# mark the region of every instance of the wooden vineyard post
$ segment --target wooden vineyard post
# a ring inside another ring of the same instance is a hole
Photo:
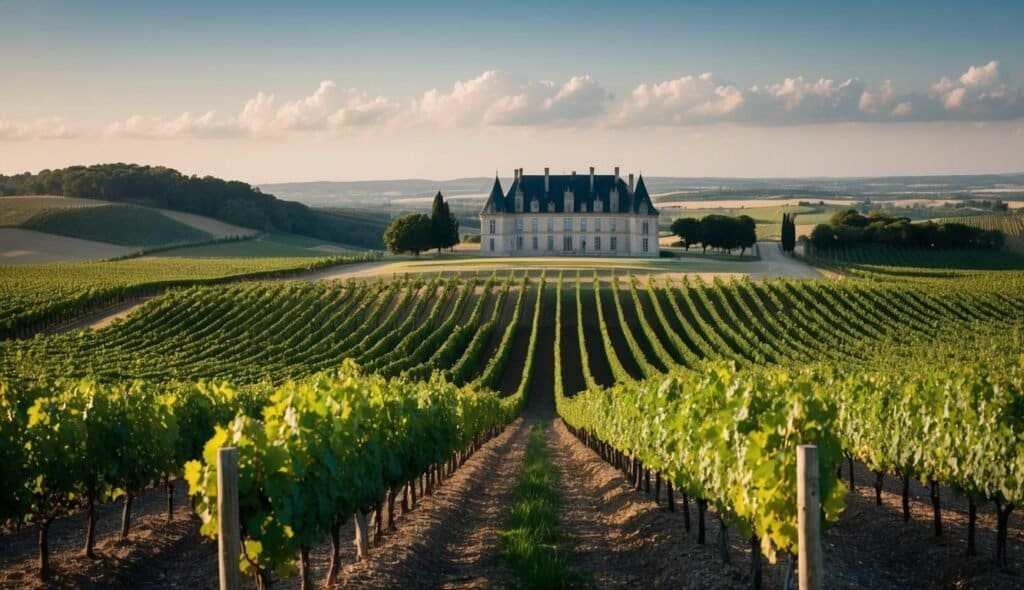
[[[220,590],[238,590],[240,586],[239,558],[240,554],[240,532],[238,490],[238,450],[234,448],[220,448],[218,453],[217,480],[218,524],[218,546]]]
[[[799,590],[822,590],[823,569],[822,549],[820,534],[820,522],[821,514],[820,499],[818,451],[816,445],[800,445],[797,449],[797,470],[798,546],[798,570]]]

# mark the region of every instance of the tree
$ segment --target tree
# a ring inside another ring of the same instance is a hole
[[[416,255],[434,246],[431,218],[423,214],[409,214],[395,220],[387,229],[384,234],[384,241],[390,251],[394,253],[411,252]]]
[[[756,222],[752,217],[745,215],[739,215],[732,223],[733,227],[730,232],[733,237],[732,243],[741,248],[741,257],[747,248],[753,248],[756,242]]]
[[[436,247],[439,251],[443,248],[450,248],[459,243],[459,224],[457,219],[450,211],[448,204],[444,201],[442,193],[438,191],[434,198],[430,220],[431,224],[431,233],[434,240],[430,247]]]
[[[700,241],[700,221],[695,218],[690,217],[686,218],[679,218],[673,221],[671,225],[671,230],[673,234],[678,236],[682,240],[684,247],[687,251],[690,246]]]
[[[794,250],[796,241],[795,216],[785,212],[783,215],[781,231],[781,240],[782,248],[784,251],[792,253]]]
[[[831,226],[826,224],[818,224],[812,231],[810,238],[810,242],[815,252],[829,250],[835,246],[837,239],[836,235]]]

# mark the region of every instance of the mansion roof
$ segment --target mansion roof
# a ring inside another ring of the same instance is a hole
[[[506,194],[502,190],[500,180],[496,177],[489,196],[482,213],[517,213],[516,200],[521,191],[521,204],[518,212],[533,212],[532,202],[537,201],[536,211],[541,213],[552,212],[560,213],[571,212],[635,213],[657,215],[641,174],[634,191],[617,175],[572,174],[568,175],[517,175]],[[597,205],[600,201],[599,212]]]

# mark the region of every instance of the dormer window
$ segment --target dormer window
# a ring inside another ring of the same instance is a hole
[[[548,207],[548,212],[551,213],[555,212],[555,207],[553,202],[549,202]]]
[[[588,212],[588,205],[585,203],[584,202],[581,206],[581,212],[585,212],[584,213]]]
[[[603,203],[600,199],[596,199],[594,202],[594,213],[598,213],[602,212],[603,204]]]

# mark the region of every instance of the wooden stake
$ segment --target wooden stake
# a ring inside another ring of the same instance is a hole
[[[816,445],[800,445],[797,449],[797,470],[798,538],[799,553],[798,558],[799,590],[822,590],[823,564],[820,531],[820,523],[821,511],[820,500],[818,451]]]
[[[217,477],[218,527],[218,545],[220,590],[238,590],[240,586],[239,560],[240,554],[240,530],[238,488],[238,450],[234,448],[220,448],[218,454]]]

